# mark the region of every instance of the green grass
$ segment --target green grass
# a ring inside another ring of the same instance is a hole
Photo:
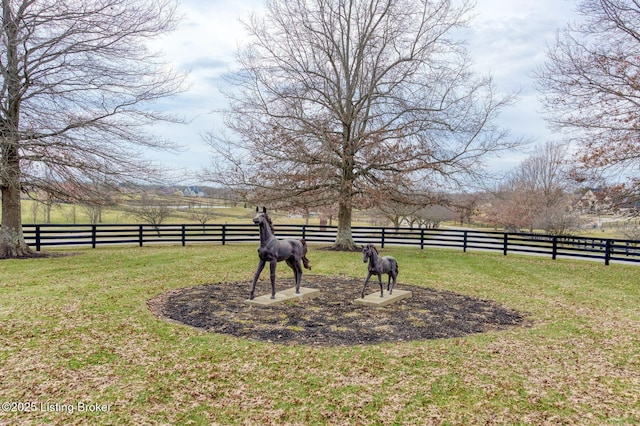
[[[36,412],[0,412],[0,424],[399,424],[587,424],[640,424],[640,276],[638,267],[520,256],[389,247],[383,253],[395,255],[400,265],[399,286],[412,283],[492,300],[528,313],[534,326],[459,338],[373,346],[329,347],[283,346],[210,333],[160,320],[149,312],[146,300],[171,289],[214,282],[250,281],[257,259],[254,245],[76,249],[70,257],[0,261],[0,402],[36,402]],[[309,254],[315,274],[364,276],[367,271],[360,254],[335,253],[312,246]],[[68,404],[76,408],[78,403],[109,405],[107,413],[40,411],[40,404]]]

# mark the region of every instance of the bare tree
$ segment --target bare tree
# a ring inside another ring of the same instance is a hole
[[[527,228],[531,231],[535,228],[542,228],[551,233],[567,233],[570,227],[574,226],[578,223],[568,209],[572,199],[567,191],[568,187],[566,155],[566,147],[560,144],[550,142],[543,145],[538,146],[535,151],[518,166],[494,193],[494,198],[492,202],[492,211],[496,217],[494,222],[502,223],[505,227],[514,229]]]
[[[411,228],[416,222],[419,226],[424,224],[422,220],[422,213],[429,214],[429,212],[435,211],[435,206],[441,206],[449,204],[448,196],[444,194],[432,193],[427,189],[417,185],[411,191],[401,194],[394,192],[392,196],[386,196],[372,189],[369,194],[374,195],[373,199],[368,201],[380,215],[389,220],[395,228],[399,228],[403,222],[408,224]]]
[[[569,184],[567,165],[567,147],[563,144],[552,142],[548,142],[537,146],[532,154],[522,162],[513,174],[511,180],[519,182],[525,189],[541,193],[541,198],[544,204],[540,207],[550,207],[557,204],[564,196]]]
[[[542,94],[549,122],[557,128],[565,130],[567,139],[576,142],[579,148],[575,176],[581,180],[599,180],[613,172],[617,179],[626,169],[628,189],[640,193],[640,180],[636,177],[640,166],[640,116],[637,109],[640,95],[640,3],[636,0],[582,0],[578,6],[578,11],[584,18],[582,22],[568,26],[548,53],[548,61],[537,73],[538,86]]]
[[[174,209],[164,200],[151,197],[147,194],[143,193],[138,201],[130,205],[125,209],[128,213],[152,225],[156,231],[159,238],[161,235],[159,226],[174,214]]]
[[[67,206],[62,208],[62,214],[64,217],[67,223],[77,224],[77,208],[76,204],[70,204]]]
[[[206,226],[205,228],[206,223],[216,217],[216,214],[213,208],[209,207],[200,206],[189,210],[188,218],[196,221],[201,224],[204,232],[206,231]]]
[[[547,234],[554,235],[570,235],[574,234],[583,226],[583,222],[580,216],[571,211],[568,207],[569,199],[566,198],[567,203],[555,206],[546,210],[544,216],[540,217],[536,227],[544,229]]]
[[[38,222],[38,216],[41,209],[41,204],[38,200],[34,199],[31,204],[30,208],[30,212],[32,216],[32,220],[33,224],[37,224]]]
[[[338,230],[334,248],[348,250],[355,248],[351,233],[352,211],[383,195],[393,197],[410,193],[416,182],[479,172],[484,157],[491,153],[513,147],[507,135],[493,124],[498,111],[512,98],[495,94],[491,78],[480,78],[473,74],[464,45],[454,40],[454,31],[465,25],[472,6],[467,0],[455,5],[450,0],[390,0],[376,1],[352,0],[273,0],[268,2],[266,17],[252,16],[246,25],[252,41],[239,53],[240,71],[230,75],[229,108],[226,112],[226,125],[232,131],[229,137],[211,133],[206,137],[215,153],[209,179],[235,188],[248,189],[263,200],[294,204],[301,196],[308,206],[338,205]]]
[[[438,229],[442,221],[455,220],[455,212],[447,206],[439,205],[432,205],[423,208],[417,211],[411,216],[410,220],[421,228],[432,229]]]
[[[538,207],[542,201],[538,198],[539,194],[520,182],[516,181],[509,181],[500,185],[498,190],[492,192],[493,197],[490,204],[489,211],[489,222],[497,226],[503,226],[507,231],[514,232],[524,229],[532,231],[533,229]]]
[[[378,203],[375,210],[378,214],[377,215],[381,216],[391,222],[394,228],[399,228],[403,222],[411,222],[410,219],[421,207],[417,205],[404,203],[394,200],[385,200]]]
[[[454,212],[456,221],[459,221],[460,226],[463,226],[465,222],[470,225],[472,219],[478,212],[479,205],[481,204],[482,199],[482,195],[477,193],[465,194],[467,193],[461,193],[459,194],[453,194],[449,196],[449,202],[447,206],[450,210]]]
[[[624,238],[628,240],[633,240],[640,241],[640,228],[637,223],[632,225],[628,219],[622,229],[621,233]]]
[[[171,144],[148,133],[145,126],[158,120],[173,119],[149,109],[149,103],[179,92],[185,76],[169,71],[156,52],[151,52],[148,47],[151,38],[172,29],[176,22],[174,0],[92,0],[78,1],[56,0],[1,0],[0,57],[0,187],[2,193],[2,227],[0,233],[0,258],[32,255],[22,236],[20,192],[42,189],[49,193],[68,197],[92,190],[92,182],[99,181],[104,185],[114,185],[129,178],[141,179],[149,176],[153,167],[142,159],[140,148],[171,148]],[[74,188],[73,194],[67,194],[68,188]]]
[[[99,224],[102,220],[102,205],[98,203],[93,203],[90,201],[86,201],[81,204],[81,207],[88,219],[90,224]]]

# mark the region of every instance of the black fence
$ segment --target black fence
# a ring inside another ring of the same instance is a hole
[[[561,257],[577,257],[603,260],[607,266],[611,261],[640,262],[640,240],[627,240],[517,233],[448,229],[420,229],[373,227],[352,227],[353,240],[360,245],[369,243],[384,247],[390,245],[400,245],[421,247],[440,247],[470,250],[498,251],[506,255],[510,253],[522,253],[548,256],[554,259]],[[180,244],[215,243],[224,244],[236,242],[259,242],[258,226],[250,224],[185,224],[177,225],[119,224],[73,225],[42,224],[22,226],[26,242],[39,252],[43,247],[62,246],[90,246],[94,248],[112,244],[135,244],[141,246],[148,244]],[[275,227],[278,238],[303,238],[309,242],[331,244],[335,239],[337,228],[331,226],[281,225]]]

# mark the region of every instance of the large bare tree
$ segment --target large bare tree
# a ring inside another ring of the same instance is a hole
[[[558,143],[548,142],[536,147],[529,157],[522,161],[520,165],[512,171],[493,194],[493,199],[489,213],[492,217],[490,222],[502,224],[507,228],[530,229],[541,228],[550,233],[567,233],[567,226],[578,224],[568,208],[573,200],[570,191],[567,167],[567,147]]]
[[[174,28],[176,21],[176,7],[173,0],[1,0],[0,25],[0,187],[2,194],[2,225],[0,233],[0,258],[25,256],[32,253],[22,235],[20,199],[21,192],[39,189],[69,197],[91,189],[97,181],[103,186],[123,181],[128,178],[141,178],[152,169],[140,156],[141,148],[169,148],[171,144],[148,133],[144,127],[157,120],[172,119],[150,109],[149,102],[177,93],[183,84],[184,76],[172,72],[148,46],[150,39]]]
[[[628,188],[640,194],[640,113],[640,2],[636,0],[582,0],[578,5],[578,12],[584,17],[579,23],[570,25],[558,37],[556,44],[548,49],[548,61],[537,73],[538,86],[541,91],[549,122],[557,129],[565,130],[566,139],[578,143],[576,177],[587,180],[626,174],[629,179],[626,183]]]
[[[270,0],[263,16],[254,15],[245,24],[252,40],[239,53],[240,71],[229,76],[233,89],[228,92],[230,104],[226,124],[231,131],[229,138],[210,133],[207,137],[214,150],[213,180],[241,188],[249,188],[264,199],[293,203],[302,196],[307,206],[338,204],[338,232],[334,247],[338,249],[354,249],[351,231],[352,210],[376,196],[406,197],[416,182],[477,172],[485,155],[510,147],[507,135],[494,125],[495,114],[512,99],[495,93],[490,78],[478,78],[473,72],[463,44],[456,40],[454,32],[466,24],[472,6],[468,1],[430,0]]]

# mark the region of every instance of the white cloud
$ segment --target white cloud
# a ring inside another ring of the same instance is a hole
[[[206,145],[202,140],[201,134],[222,127],[221,119],[215,111],[224,106],[225,101],[219,89],[222,81],[221,76],[233,66],[238,45],[246,37],[240,19],[261,8],[263,2],[259,0],[182,0],[179,10],[182,19],[177,30],[155,41],[151,47],[162,51],[166,59],[173,68],[180,71],[189,72],[189,90],[181,95],[163,101],[159,106],[163,109],[179,116],[184,116],[189,123],[184,125],[160,124],[155,126],[154,131],[164,138],[169,139],[184,147],[181,153],[175,154],[152,152],[149,156],[154,160],[172,168],[197,171],[210,164],[210,154]]]
[[[538,0],[534,1],[514,0],[477,0],[476,15],[467,32],[469,51],[474,59],[478,71],[484,74],[490,73],[500,91],[520,93],[518,102],[504,111],[500,119],[502,125],[511,131],[513,137],[523,137],[539,144],[555,138],[541,115],[542,106],[538,100],[538,95],[534,87],[533,73],[537,67],[542,66],[546,59],[546,48],[555,42],[556,34],[577,16],[574,14],[575,2],[564,0]],[[515,154],[500,161],[500,167],[507,168],[515,167],[522,159],[522,155]]]
[[[210,160],[207,148],[201,140],[200,133],[222,127],[220,117],[212,110],[222,107],[225,101],[219,90],[221,75],[233,66],[237,47],[246,37],[240,18],[245,18],[253,11],[263,11],[263,0],[182,0],[180,11],[184,18],[178,30],[158,41],[155,47],[162,49],[175,68],[190,71],[191,88],[188,92],[168,102],[176,112],[194,120],[187,126],[163,126],[158,129],[165,135],[188,149],[176,157],[154,155],[158,160],[177,167],[197,170],[209,164]],[[521,97],[518,103],[504,112],[500,121],[517,137],[521,136],[543,142],[553,138],[539,114],[541,107],[538,103],[531,74],[536,67],[544,63],[546,46],[554,41],[556,32],[573,19],[574,2],[567,0],[476,0],[475,18],[466,32],[469,51],[476,62],[476,69],[483,74],[491,73],[498,88],[507,92],[520,91]],[[520,154],[498,161],[502,165],[513,167],[522,159]]]

